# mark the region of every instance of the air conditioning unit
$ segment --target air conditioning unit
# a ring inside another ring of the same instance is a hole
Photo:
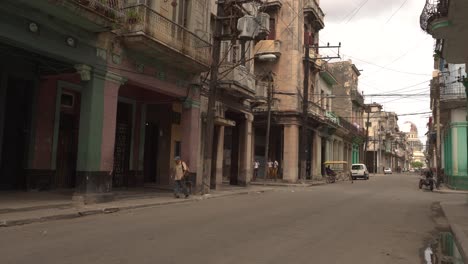
[[[253,39],[255,35],[256,27],[257,24],[254,16],[245,15],[238,20],[237,24],[237,28],[240,33],[239,36],[240,39]]]
[[[266,13],[260,12],[256,17],[256,21],[257,25],[255,35],[257,38],[261,38],[265,37],[269,34],[270,28],[270,16]]]

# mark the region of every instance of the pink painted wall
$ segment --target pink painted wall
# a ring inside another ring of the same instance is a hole
[[[33,169],[51,169],[52,163],[53,142],[56,106],[58,82],[60,80],[76,84],[79,84],[79,76],[75,74],[61,74],[63,75],[43,76],[40,81],[37,97],[35,113],[36,117],[35,124],[35,142],[32,166]]]

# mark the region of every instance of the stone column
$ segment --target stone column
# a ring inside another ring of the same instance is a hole
[[[218,137],[216,141],[217,142],[216,161],[216,166],[215,171],[216,175],[215,180],[215,190],[219,190],[222,185],[223,175],[223,169],[224,149],[224,133],[225,127],[223,126],[219,126],[218,129]]]
[[[245,121],[241,124],[240,129],[241,136],[240,141],[240,156],[239,160],[240,164],[240,170],[238,180],[238,185],[245,186],[249,186],[252,176],[252,157],[253,153],[252,148],[252,130],[253,114],[245,114],[246,118]]]
[[[119,88],[123,82],[123,78],[110,72],[91,71],[91,67],[84,65],[80,65],[76,68],[81,74],[84,85],[81,96],[81,102],[79,134],[76,183],[76,192],[73,199],[80,202],[89,203],[100,202],[113,199],[112,190],[112,176],[115,136],[116,118],[117,111],[118,93]]]
[[[0,73],[0,164],[1,166],[2,156],[2,145],[3,141],[4,123],[5,116],[6,98],[7,78],[6,74],[4,74]]]
[[[199,95],[186,100],[183,105],[183,109],[181,119],[182,132],[181,149],[181,157],[186,163],[189,168],[191,180],[196,187],[197,183],[198,175],[197,176],[198,167],[198,156],[200,145],[200,108]],[[197,90],[197,88],[192,88],[192,90]],[[195,189],[195,187],[191,187]]]
[[[283,176],[283,180],[290,182],[297,182],[298,178],[299,158],[299,129],[298,125],[285,125],[284,128],[284,153]]]
[[[313,149],[312,170],[312,177],[321,175],[321,164],[324,162],[320,159],[322,158],[321,156],[322,140],[318,133],[315,133],[314,137],[315,137]]]

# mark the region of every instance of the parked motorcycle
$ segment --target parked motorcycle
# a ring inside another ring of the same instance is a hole
[[[432,191],[433,191],[435,184],[435,180],[434,180],[431,172],[427,172],[426,171],[425,176],[422,177],[419,182],[419,189],[420,189],[424,186]]]

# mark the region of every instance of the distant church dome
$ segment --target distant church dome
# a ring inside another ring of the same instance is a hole
[[[418,132],[418,130],[415,124],[409,121],[407,121],[400,127],[400,131],[407,133],[413,133],[417,134]]]

